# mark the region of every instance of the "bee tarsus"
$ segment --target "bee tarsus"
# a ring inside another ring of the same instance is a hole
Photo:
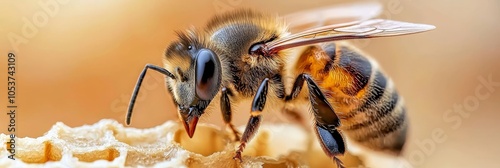
[[[261,113],[265,106],[269,79],[265,78],[260,85],[255,96],[254,97],[251,108],[250,117],[245,130],[242,136],[240,143],[241,143],[237,151],[236,150],[236,154],[235,158],[239,158],[241,161],[241,154],[245,147],[247,142],[252,138],[258,130],[259,127],[261,122]]]

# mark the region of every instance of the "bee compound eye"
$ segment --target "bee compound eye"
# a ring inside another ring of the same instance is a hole
[[[199,98],[203,100],[209,100],[213,98],[218,91],[218,88],[220,84],[220,65],[219,61],[216,56],[215,53],[210,50],[206,49],[201,49],[198,53],[196,59],[196,93]]]

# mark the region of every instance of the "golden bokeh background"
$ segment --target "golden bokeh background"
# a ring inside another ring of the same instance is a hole
[[[8,52],[15,52],[17,60],[17,91],[16,136],[21,137],[39,137],[55,123],[60,121],[71,126],[78,126],[94,123],[105,117],[124,122],[126,108],[133,88],[140,72],[146,63],[161,65],[161,58],[167,44],[175,38],[174,30],[182,30],[190,26],[201,27],[215,13],[242,7],[247,7],[262,11],[283,14],[310,8],[346,2],[322,0],[307,1],[221,0],[197,1],[75,1],[40,0],[36,1],[0,1],[0,88],[1,98],[0,133],[7,133],[8,117],[5,113],[7,102],[6,94],[7,82],[6,70]],[[382,18],[437,25],[437,29],[430,32],[407,36],[356,41],[355,44],[378,60],[384,69],[393,79],[408,105],[411,124],[410,139],[404,156],[416,167],[499,167],[500,163],[495,160],[500,154],[499,110],[500,104],[500,49],[500,2],[493,0],[474,1],[428,0],[421,1],[403,0],[384,0],[379,2],[385,7]],[[152,127],[171,119],[177,119],[176,111],[164,86],[163,76],[157,73],[148,73],[136,107],[132,126],[142,128]],[[236,125],[243,125],[248,117],[248,106],[243,105],[234,116]],[[213,113],[201,121],[222,125],[221,115]],[[480,79],[496,81],[490,88]]]

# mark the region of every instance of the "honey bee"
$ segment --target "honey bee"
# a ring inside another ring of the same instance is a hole
[[[212,100],[218,100],[224,121],[240,143],[234,158],[241,161],[241,154],[248,142],[257,131],[262,119],[261,115],[263,111],[285,111],[290,115],[301,116],[300,112],[285,109],[291,105],[298,106],[307,105],[315,118],[314,129],[324,152],[334,160],[340,168],[344,166],[337,156],[343,155],[346,149],[345,136],[370,149],[396,154],[400,153],[405,142],[408,123],[403,100],[396,90],[393,83],[382,71],[375,60],[358,50],[346,44],[341,40],[371,38],[393,36],[416,33],[431,30],[435,26],[380,19],[370,19],[376,16],[380,6],[371,4],[358,4],[343,8],[336,7],[312,11],[323,13],[322,17],[309,13],[292,14],[285,18],[293,23],[287,25],[284,18],[245,9],[238,10],[215,16],[201,31],[194,29],[178,32],[178,40],[174,41],[167,47],[163,60],[163,67],[147,64],[141,73],[132,95],[125,123],[130,124],[131,114],[143,79],[148,69],[154,70],[166,75],[166,85],[178,109],[178,114],[190,138],[194,135],[198,121],[208,106],[215,106]],[[246,99],[253,99],[250,111],[250,116],[246,128],[241,136],[231,123],[232,105]],[[297,33],[288,33],[292,29],[308,29]],[[345,18],[340,11],[349,11]],[[323,24],[329,21],[328,25],[317,25],[318,20]],[[304,84],[308,88],[302,92]],[[335,22],[342,19],[341,23]]]

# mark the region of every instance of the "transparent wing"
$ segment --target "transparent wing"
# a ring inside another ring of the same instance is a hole
[[[382,11],[382,7],[379,3],[375,2],[359,2],[357,3],[353,3],[337,5],[325,7],[318,8],[310,10],[302,11],[290,14],[284,16],[285,21],[288,23],[290,32],[296,32],[324,26],[329,25],[352,22],[357,21],[362,21],[370,19],[375,17],[379,15]]]
[[[435,26],[431,25],[411,23],[398,21],[379,19],[373,19],[371,20],[338,24],[321,27],[290,35],[274,41],[265,44],[269,51],[274,52],[285,49],[295,47],[317,43],[349,39],[357,39],[381,37],[393,36],[417,33],[435,29]]]

